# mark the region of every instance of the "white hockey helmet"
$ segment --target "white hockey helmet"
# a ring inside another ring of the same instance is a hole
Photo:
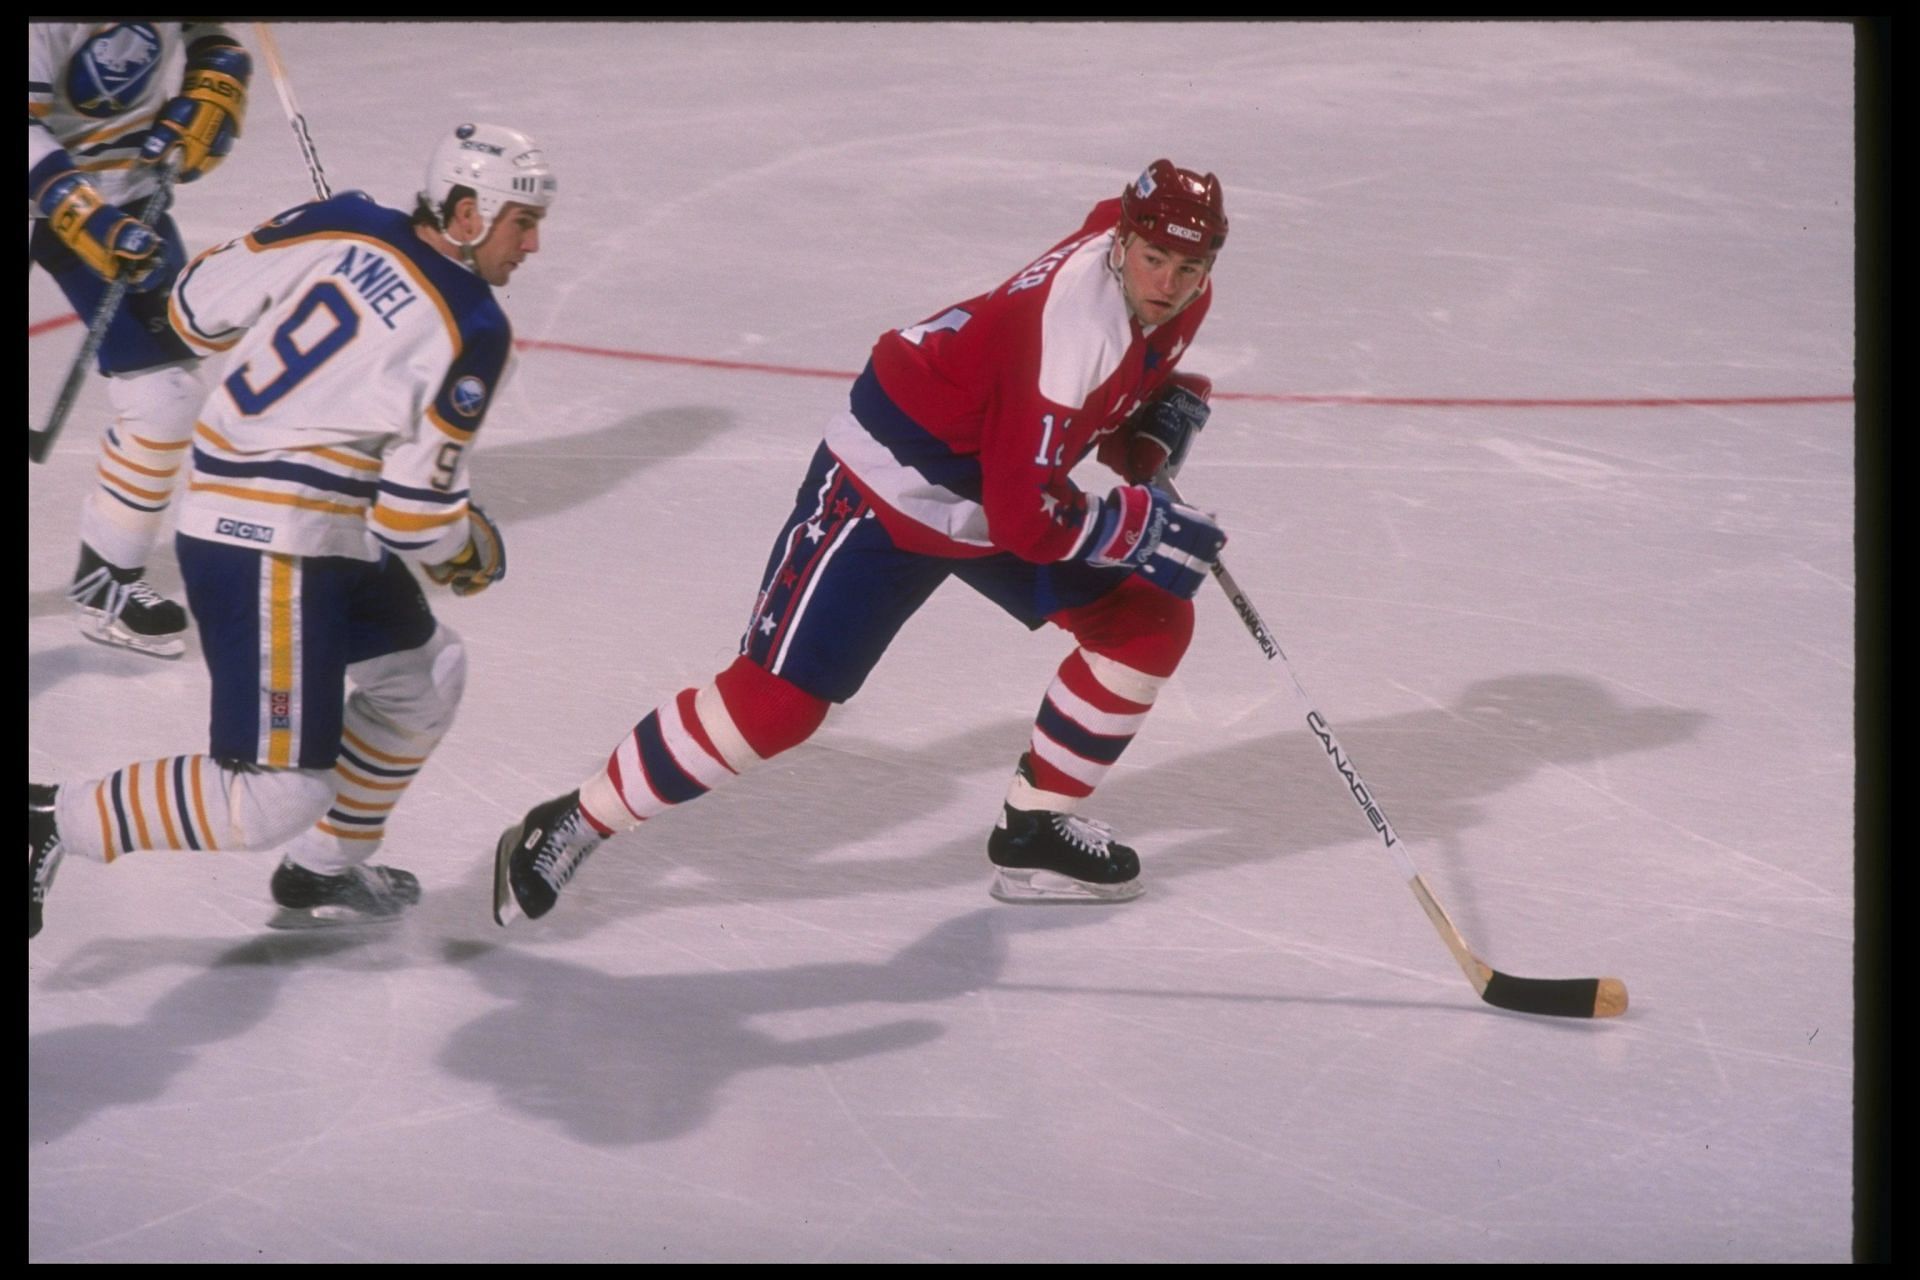
[[[465,123],[456,127],[436,145],[428,165],[425,186],[421,193],[441,229],[445,231],[446,204],[454,187],[472,189],[483,225],[475,244],[489,233],[503,207],[509,202],[546,209],[557,195],[557,181],[540,148],[529,136],[515,129],[496,125]]]

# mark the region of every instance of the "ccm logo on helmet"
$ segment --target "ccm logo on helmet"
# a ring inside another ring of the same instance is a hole
[[[470,140],[463,140],[460,145],[462,150],[477,151],[496,156],[504,155],[504,150],[502,146]]]
[[[1217,254],[1225,244],[1228,228],[1220,182],[1212,173],[1200,174],[1179,168],[1165,158],[1154,161],[1134,182],[1121,190],[1121,225],[1126,230],[1167,247],[1191,248],[1205,254]]]

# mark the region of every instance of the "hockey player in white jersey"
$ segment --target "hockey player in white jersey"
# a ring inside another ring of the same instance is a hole
[[[96,485],[81,513],[81,549],[69,591],[87,637],[167,659],[185,652],[186,612],[147,584],[144,568],[166,518],[205,389],[194,375],[200,358],[165,323],[167,288],[188,255],[171,217],[140,220],[164,164],[175,168],[177,183],[192,183],[210,173],[231,152],[244,118],[252,59],[224,27],[210,23],[123,21],[29,25],[29,259],[50,273],[83,322],[91,322],[111,282],[124,276],[130,284],[96,356],[115,418],[101,438]]]
[[[39,930],[43,900],[64,853],[106,860],[141,849],[285,849],[270,886],[282,928],[395,917],[419,899],[418,881],[405,871],[370,865],[390,813],[451,723],[462,694],[466,662],[459,635],[436,619],[405,560],[465,597],[505,576],[501,533],[469,497],[469,454],[511,358],[512,330],[493,294],[539,246],[541,222],[557,191],[541,150],[522,133],[493,125],[462,125],[440,140],[412,218],[355,192],[290,210],[182,270],[171,296],[172,328],[199,351],[226,353],[220,377],[199,416],[175,546],[212,680],[211,744],[206,752],[126,765],[100,778],[29,790],[30,938]]]

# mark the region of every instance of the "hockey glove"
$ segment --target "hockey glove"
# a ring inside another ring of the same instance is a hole
[[[55,236],[97,275],[111,282],[125,272],[131,288],[144,292],[170,283],[171,272],[156,271],[167,259],[163,237],[122,209],[106,201],[97,188],[75,168],[55,171],[33,196]]]
[[[158,115],[142,148],[142,159],[157,164],[173,156],[179,164],[179,182],[192,182],[212,171],[230,152],[241,131],[247,100],[247,87],[252,68],[250,56],[239,45],[223,37],[207,37],[197,41],[189,51],[180,95],[170,100]]]
[[[1173,500],[1163,491],[1143,485],[1116,487],[1088,516],[1094,523],[1085,561],[1095,567],[1129,567],[1154,584],[1183,599],[1195,596],[1225,543],[1226,536],[1212,516]]]
[[[469,542],[458,555],[438,565],[424,566],[424,570],[433,581],[450,587],[455,595],[463,597],[476,594],[506,576],[507,564],[503,538],[498,527],[477,504],[469,503]]]
[[[1155,398],[1133,414],[1101,448],[1100,460],[1135,484],[1150,482],[1164,472],[1169,480],[1177,474],[1210,414],[1211,380],[1200,374],[1175,373]]]

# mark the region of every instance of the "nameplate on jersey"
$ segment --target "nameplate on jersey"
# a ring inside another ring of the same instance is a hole
[[[1006,286],[1008,294],[1019,292],[1045,283],[1057,267],[1084,245],[1096,237],[1088,235],[1057,248],[1028,266]]]
[[[389,329],[396,328],[395,317],[418,300],[418,294],[408,276],[385,256],[361,245],[350,245],[331,274],[345,277],[353,288]]]

